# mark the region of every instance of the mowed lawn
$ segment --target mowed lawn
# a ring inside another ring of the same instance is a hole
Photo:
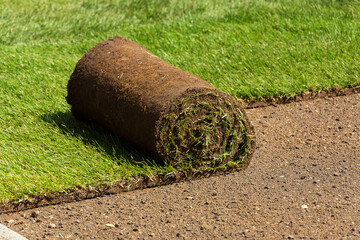
[[[334,87],[347,87],[360,84],[360,1],[343,0],[253,0],[106,0],[91,1],[39,0],[0,0],[0,202],[12,200],[21,201],[31,194],[45,194],[50,191],[66,191],[86,185],[110,184],[123,179],[132,179],[137,176],[170,175],[176,170],[165,164],[157,164],[155,159],[134,148],[100,127],[75,120],[65,99],[67,82],[77,62],[84,53],[100,41],[119,35],[141,44],[161,58],[182,69],[197,75],[222,90],[238,98],[255,99],[279,96],[293,96],[309,89],[324,89]]]

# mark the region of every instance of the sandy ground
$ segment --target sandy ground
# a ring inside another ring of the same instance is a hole
[[[248,110],[248,115],[256,129],[257,137],[257,149],[249,167],[244,171],[218,176],[129,192],[77,202],[32,209],[14,213],[5,213],[0,215],[0,222],[30,239],[225,239],[360,239],[360,93],[347,96],[321,99]]]

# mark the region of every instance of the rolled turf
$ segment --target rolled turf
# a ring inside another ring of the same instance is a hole
[[[177,68],[162,60],[138,44],[117,36],[98,44],[87,52],[78,62],[68,84],[68,93],[67,100],[71,106],[71,111],[76,118],[101,124],[124,139],[144,150],[160,157],[175,167],[188,168],[216,167],[231,161],[240,163],[245,167],[249,164],[251,154],[253,150],[253,129],[239,103],[231,96],[217,89],[210,84],[196,76]]]

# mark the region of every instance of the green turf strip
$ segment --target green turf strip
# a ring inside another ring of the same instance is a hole
[[[166,165],[158,166],[152,158],[136,150],[102,128],[76,121],[71,114],[65,100],[67,81],[80,57],[90,48],[100,41],[119,35],[141,44],[163,59],[178,67],[201,77],[220,89],[236,97],[255,99],[280,95],[292,96],[309,89],[322,89],[332,87],[345,87],[359,84],[360,34],[360,1],[300,0],[237,1],[223,0],[148,0],[88,1],[0,0],[0,201],[26,198],[27,194],[41,194],[51,190],[62,190],[84,185],[96,185],[141,175],[151,175],[173,172],[172,168]]]

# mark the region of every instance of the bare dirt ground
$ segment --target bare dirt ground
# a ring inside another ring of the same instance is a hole
[[[360,239],[360,93],[347,96],[321,99],[255,109],[247,110],[248,115],[254,126],[257,134],[257,149],[250,165],[246,170],[229,174],[129,192],[82,201],[32,209],[14,213],[5,213],[0,215],[0,222],[30,239],[215,239]]]

